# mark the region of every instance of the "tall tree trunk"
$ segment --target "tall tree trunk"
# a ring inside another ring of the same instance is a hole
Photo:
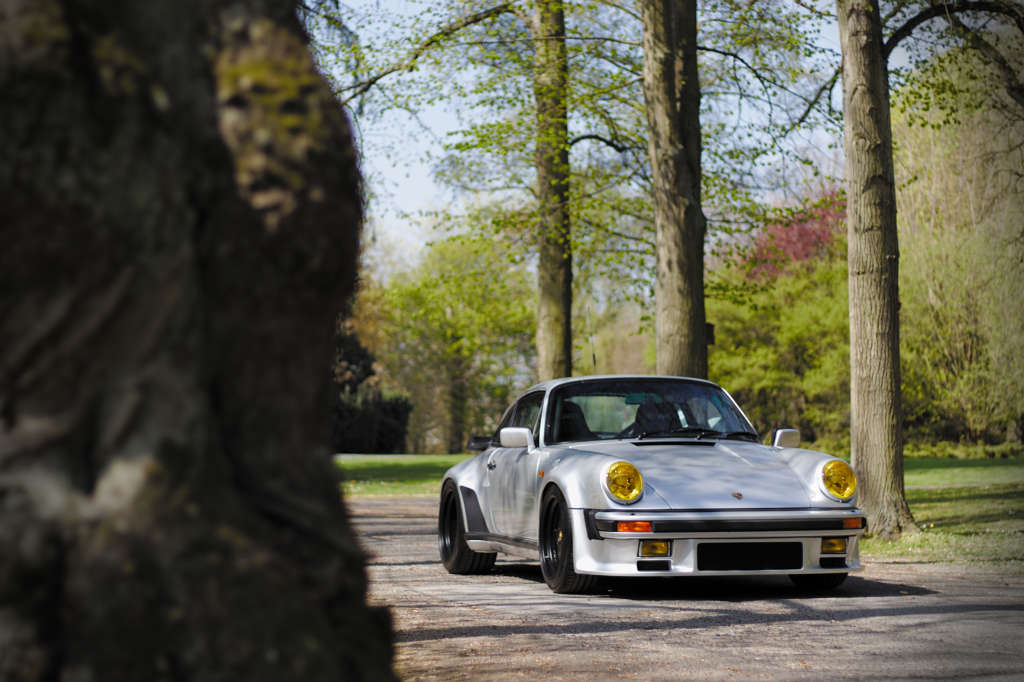
[[[465,430],[469,391],[466,379],[466,361],[460,354],[450,359],[446,368],[448,398],[447,402],[448,414],[446,433],[447,439],[447,453],[454,454],[464,452],[466,447],[466,435]]]
[[[649,128],[649,155],[651,166],[657,262],[655,288],[656,367],[659,374],[706,377],[708,369],[704,296],[704,244],[706,223],[701,206],[701,161],[700,92],[697,63],[697,0],[642,0],[644,65],[643,84]]]
[[[7,680],[391,680],[388,612],[366,606],[364,559],[339,496],[337,476],[327,456],[327,402],[333,320],[353,288],[361,215],[359,179],[347,118],[311,61],[291,1],[109,2],[105,0],[6,0],[0,10],[0,206],[0,500],[0,678]]]
[[[872,532],[883,537],[895,537],[905,530],[917,530],[907,503],[904,490],[898,303],[898,247],[888,84],[882,49],[881,21],[877,0],[836,0],[843,60],[844,124],[844,146],[846,162],[851,372],[851,461],[860,481],[859,502],[866,510]]]
[[[568,199],[569,189],[569,149],[567,111],[567,92],[568,70],[563,0],[536,0],[532,30],[535,45],[534,90],[536,113],[536,160],[539,213],[538,315],[537,326],[538,374],[540,380],[572,375],[572,250]]]

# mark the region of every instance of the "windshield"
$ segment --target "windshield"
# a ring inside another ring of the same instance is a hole
[[[549,400],[545,442],[552,443],[622,438],[683,437],[706,438],[732,438],[757,441],[757,433],[723,390],[711,384],[672,379],[603,379],[566,384],[553,390]]]

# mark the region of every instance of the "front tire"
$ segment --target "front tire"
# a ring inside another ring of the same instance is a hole
[[[551,487],[544,494],[541,505],[539,536],[539,546],[541,570],[546,583],[555,593],[584,593],[592,591],[597,581],[596,576],[576,574],[574,564],[571,522],[568,509],[563,496],[557,488]]]
[[[849,574],[846,573],[831,573],[827,574],[791,574],[788,578],[799,588],[811,590],[828,590],[836,588],[844,582]]]
[[[440,558],[445,568],[452,574],[477,574],[489,572],[496,560],[496,554],[476,552],[469,548],[465,540],[459,496],[453,482],[449,480],[443,486],[439,505],[438,524],[438,539]]]

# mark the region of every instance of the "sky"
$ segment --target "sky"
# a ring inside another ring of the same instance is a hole
[[[369,191],[367,230],[365,237],[371,244],[383,242],[389,249],[413,255],[421,249],[432,236],[429,221],[422,213],[448,206],[457,199],[452,191],[435,183],[431,166],[427,160],[428,152],[437,149],[446,135],[458,128],[458,119],[451,110],[452,103],[420,108],[414,116],[404,110],[394,110],[372,116],[350,107],[361,155],[361,165]],[[376,31],[381,22],[373,20],[384,15],[407,16],[424,11],[425,4],[403,0],[344,0],[343,5],[357,26],[357,39],[373,43],[381,37]],[[400,75],[396,74],[383,82],[395,81]]]

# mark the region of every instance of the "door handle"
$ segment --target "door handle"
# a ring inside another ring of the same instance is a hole
[[[497,466],[495,462],[492,460],[487,463],[487,469],[490,470],[494,470]]]

